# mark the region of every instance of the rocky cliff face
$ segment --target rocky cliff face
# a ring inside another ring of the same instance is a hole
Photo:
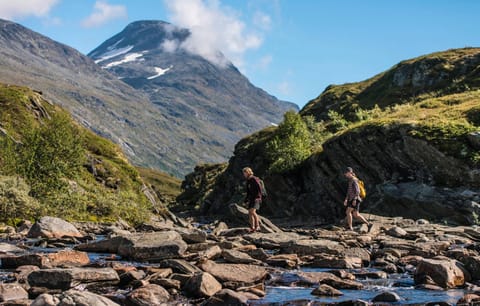
[[[214,214],[225,210],[229,203],[241,201],[243,190],[242,166],[252,166],[258,175],[263,176],[269,193],[268,202],[259,210],[262,214],[287,218],[300,216],[313,217],[317,220],[329,223],[344,217],[343,201],[347,183],[342,173],[346,166],[352,166],[365,183],[368,195],[361,209],[383,215],[419,218],[463,224],[477,223],[480,210],[480,169],[478,161],[478,143],[480,90],[470,88],[459,93],[425,97],[398,109],[381,112],[376,119],[355,123],[329,138],[318,152],[313,154],[293,171],[286,173],[268,175],[264,144],[274,135],[274,130],[266,130],[239,141],[226,171],[218,176],[216,187],[203,204],[206,213]],[[311,113],[314,109],[321,110],[324,105],[309,104],[302,112],[322,117],[323,113]],[[476,81],[468,79],[474,72],[463,78],[464,82],[473,85]],[[418,60],[415,65],[422,66],[422,60],[430,61],[429,56]],[[368,88],[364,83],[345,85],[352,86]],[[449,51],[461,56],[465,50]],[[339,105],[346,102],[340,99],[333,102]],[[424,84],[435,84],[427,80],[419,80]],[[402,73],[394,70],[388,74],[397,75]],[[472,58],[470,52],[466,57],[465,62]],[[425,76],[430,79],[431,72],[425,72]],[[454,56],[456,64],[462,61]],[[459,65],[456,69],[463,70]]]
[[[296,105],[278,100],[264,91],[252,85],[223,55],[219,54],[226,66],[218,66],[201,57],[187,52],[180,48],[171,48],[181,44],[190,35],[189,31],[161,21],[138,21],[130,24],[121,32],[106,41],[88,55],[99,65],[133,87],[147,94],[162,118],[169,123],[161,126],[168,134],[165,139],[157,139],[162,145],[159,153],[164,163],[168,163],[170,168],[180,163],[183,169],[201,162],[223,162],[231,155],[234,144],[242,137],[255,131],[280,121],[284,112],[290,109],[297,109]]]

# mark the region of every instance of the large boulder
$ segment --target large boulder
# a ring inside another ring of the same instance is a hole
[[[139,288],[132,291],[127,297],[129,305],[135,306],[158,305],[162,305],[170,299],[170,295],[166,289],[161,286],[154,284],[149,284]]]
[[[53,296],[48,294],[43,294],[37,297],[30,306],[42,306],[49,305],[53,306],[58,305],[68,305],[109,306],[118,306],[120,305],[107,298],[100,295],[96,294],[86,291],[80,291],[71,289],[65,292]]]
[[[236,221],[244,224],[248,224],[249,220],[248,211],[247,209],[237,204],[231,204],[230,207],[230,213],[232,217],[240,221]],[[268,219],[262,216],[258,216],[260,217],[260,228],[262,232],[275,233],[281,233],[282,231],[280,228],[275,225]]]
[[[111,268],[73,268],[71,269],[44,269],[31,272],[28,276],[28,283],[33,287],[42,287],[52,289],[58,289],[67,290],[80,284],[85,283],[91,283],[109,285],[119,283],[119,277],[116,271]]]
[[[462,286],[471,279],[470,274],[468,273],[460,262],[446,258],[442,258],[440,259],[424,259],[419,262],[415,271],[414,278],[415,284],[423,284],[425,279],[430,278],[439,286],[446,288],[455,288],[459,286]]]
[[[46,216],[43,217],[32,226],[27,235],[27,237],[32,238],[42,237],[50,239],[52,238],[73,237],[83,237],[83,235],[70,223],[59,218]]]
[[[164,232],[155,232],[135,234],[128,237],[121,243],[118,249],[118,254],[124,257],[139,261],[144,261],[157,262],[169,258],[177,258],[182,256],[187,249],[187,244],[183,241],[181,235],[174,231],[166,231]]]
[[[267,269],[263,267],[253,265],[239,264],[218,264],[212,261],[207,261],[202,262],[198,265],[202,270],[209,273],[219,280],[223,282],[239,282],[243,283],[252,284],[264,280],[267,274]]]
[[[42,254],[44,253],[36,254],[29,254],[18,256],[9,256],[3,257],[1,261],[2,265],[2,268],[15,268],[20,266],[29,265],[33,265],[42,268],[65,267],[77,267],[86,265],[90,263],[90,260],[87,253],[83,252],[68,250],[64,250],[54,253]]]
[[[317,253],[336,254],[342,254],[346,248],[338,242],[330,240],[324,239],[302,239],[300,240],[292,241],[287,244],[283,246],[282,251],[285,253],[292,253],[300,255],[312,255]]]
[[[190,295],[194,297],[209,297],[213,295],[222,289],[222,285],[210,274],[205,272],[200,272],[202,273],[197,273],[192,276],[188,281],[185,286],[185,291]]]
[[[182,257],[188,246],[183,240],[180,234],[175,231],[163,231],[159,232],[151,232],[127,234],[110,238],[100,241],[78,245],[75,249],[90,252],[102,252],[115,253],[127,258],[139,261],[146,261],[157,262],[165,259]]]
[[[4,302],[16,300],[28,299],[28,294],[25,290],[20,284],[16,283],[10,283],[6,284],[0,284],[0,302]]]

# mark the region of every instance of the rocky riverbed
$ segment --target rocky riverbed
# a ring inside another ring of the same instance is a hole
[[[18,229],[4,226],[0,248],[1,265],[0,282],[0,305],[370,305],[374,304],[421,305],[466,305],[480,299],[480,243],[480,229],[475,227],[449,226],[430,223],[426,220],[388,218],[371,215],[372,228],[357,224],[354,231],[349,231],[340,226],[280,228],[263,218],[261,232],[248,233],[248,227],[229,227],[221,221],[194,227],[187,222],[152,221],[135,230],[122,222],[113,224],[69,223],[57,218],[45,217],[33,225],[26,223]],[[245,217],[245,211],[239,207],[234,207],[238,217]]]

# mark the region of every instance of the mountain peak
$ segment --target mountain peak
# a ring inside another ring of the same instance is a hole
[[[133,22],[126,26],[121,32],[107,40],[94,50],[87,55],[95,60],[109,55],[107,53],[113,50],[126,50],[128,47],[130,52],[138,52],[148,50],[165,50],[165,45],[163,43],[172,41],[177,45],[185,40],[191,33],[186,29],[182,29],[171,24],[170,23],[158,20],[143,20]],[[167,47],[166,51],[170,51]]]

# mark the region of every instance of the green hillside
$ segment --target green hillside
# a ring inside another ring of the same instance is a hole
[[[22,87],[0,84],[0,199],[2,203],[2,221],[15,222],[23,218],[35,218],[48,214],[72,220],[106,221],[121,218],[136,224],[145,220],[151,212],[152,204],[143,193],[144,184],[137,169],[130,165],[118,146],[82,127],[72,120],[67,112],[43,99],[41,93]]]

